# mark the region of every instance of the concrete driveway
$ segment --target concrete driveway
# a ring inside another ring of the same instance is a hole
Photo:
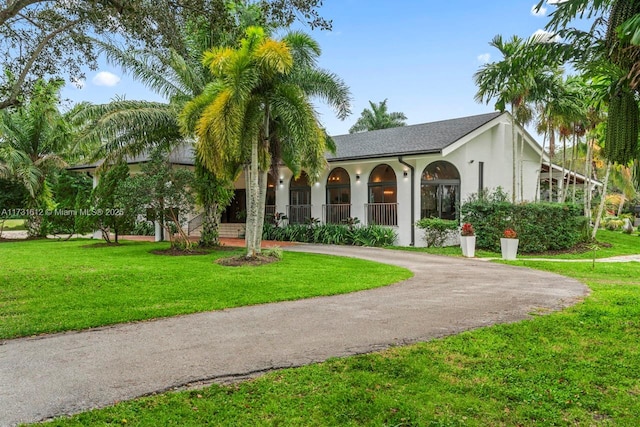
[[[511,322],[527,318],[529,313],[557,310],[575,303],[589,293],[588,288],[575,280],[539,271],[461,258],[442,257],[410,252],[368,248],[302,245],[287,250],[356,257],[407,267],[415,273],[413,278],[391,286],[344,295],[246,307],[69,333],[0,342],[0,426],[13,426],[20,422],[33,422],[65,414],[71,414],[151,393],[192,384],[235,381],[280,368],[305,365],[327,359],[376,351],[392,346],[419,342],[497,323]]]

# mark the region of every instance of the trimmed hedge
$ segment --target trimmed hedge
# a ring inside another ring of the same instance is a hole
[[[587,219],[583,215],[582,208],[576,205],[552,203],[525,203],[515,205],[505,201],[491,201],[480,199],[467,202],[461,208],[461,214],[464,221],[472,224],[475,229],[477,247],[499,252],[500,248],[500,240],[505,229],[511,228],[516,231],[520,240],[519,245],[519,252],[530,253],[544,252],[550,250],[563,250],[573,248],[576,244],[589,240],[588,225]]]

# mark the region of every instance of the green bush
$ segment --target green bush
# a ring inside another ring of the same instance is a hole
[[[427,247],[442,247],[447,238],[452,232],[458,228],[458,223],[454,220],[446,220],[438,218],[423,218],[416,222],[417,227],[424,230],[424,239]]]
[[[511,228],[516,231],[520,240],[519,247],[520,252],[531,253],[569,249],[580,243],[589,239],[587,219],[582,214],[582,210],[578,205],[551,203],[526,203],[514,205],[508,202],[480,198],[471,200],[461,206],[461,214],[465,222],[470,222],[476,230],[476,247],[496,251],[500,250],[500,240],[506,228]]]
[[[284,226],[280,226],[270,223],[264,223],[263,239],[267,240],[284,241],[291,241],[307,243],[368,246],[384,246],[393,245],[397,237],[396,231],[391,228],[374,225],[362,226],[335,224],[319,224],[315,223],[307,224],[291,224]]]

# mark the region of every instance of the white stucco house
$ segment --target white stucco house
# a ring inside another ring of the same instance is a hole
[[[336,153],[327,156],[328,167],[317,183],[310,184],[305,173],[296,179],[286,167],[279,168],[279,177],[269,176],[267,199],[267,214],[286,213],[289,223],[304,223],[314,218],[324,223],[339,223],[348,218],[358,218],[362,224],[376,224],[395,228],[398,236],[397,245],[424,246],[420,230],[415,228],[415,222],[422,217],[438,217],[455,220],[460,203],[482,190],[500,188],[512,194],[515,155],[516,201],[532,201],[537,199],[541,181],[548,180],[549,174],[540,171],[549,170],[549,160],[541,147],[527,131],[516,125],[516,151],[512,142],[512,122],[510,114],[494,112],[486,114],[382,130],[335,136]],[[236,196],[222,218],[221,237],[236,237],[242,232],[245,201],[245,184],[243,175],[235,182]],[[561,186],[573,181],[584,182],[583,176],[552,165],[552,186]],[[172,154],[172,160],[176,165],[193,166],[193,151],[182,147]],[[198,217],[189,220],[189,231],[197,234],[199,226]],[[144,158],[131,159],[130,164],[143,162]],[[84,166],[72,169],[88,171],[92,168]]]

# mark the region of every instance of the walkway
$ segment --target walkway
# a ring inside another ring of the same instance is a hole
[[[369,248],[299,245],[287,249],[369,259],[409,268],[415,273],[413,278],[391,286],[344,295],[246,307],[70,333],[5,341],[0,344],[0,426],[12,426],[20,422],[33,422],[64,414],[75,413],[152,393],[192,384],[236,381],[279,368],[304,365],[328,359],[376,351],[392,346],[419,342],[497,323],[512,322],[527,318],[530,312],[540,313],[559,309],[575,303],[588,294],[588,288],[575,280],[539,271],[461,258],[435,256],[419,253]]]

